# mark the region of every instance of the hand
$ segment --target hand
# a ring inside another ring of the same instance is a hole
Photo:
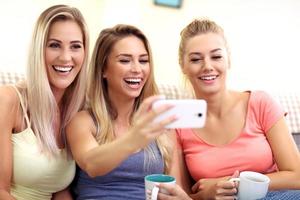
[[[215,179],[202,179],[197,182],[192,188],[193,195],[192,193],[191,196],[194,199],[208,199],[227,200],[233,200],[236,198],[237,188],[237,184],[234,182],[228,180],[231,178],[238,177],[239,173],[237,170],[230,178],[226,177]]]
[[[154,123],[153,120],[159,115],[164,112],[168,110],[173,106],[169,105],[163,105],[159,107],[158,107],[154,110],[152,107],[153,102],[159,99],[161,99],[161,96],[151,96],[153,97],[149,97],[144,100],[135,114],[133,118],[133,123],[128,133],[128,137],[130,137],[130,140],[132,144],[135,148],[136,149],[144,148],[146,146],[153,140],[166,131],[166,130],[165,126],[174,121],[177,117],[173,116],[159,122]]]
[[[161,189],[160,190],[164,189],[163,190],[170,194],[166,194],[159,192],[158,197],[159,200],[191,200],[191,199],[180,186],[176,184],[174,185],[161,183],[157,186]]]

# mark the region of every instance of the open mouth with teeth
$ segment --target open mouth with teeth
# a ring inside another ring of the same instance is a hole
[[[125,78],[124,80],[127,84],[131,85],[135,85],[136,86],[141,84],[142,83],[142,79],[140,78]]]
[[[215,80],[218,76],[219,75],[207,75],[203,76],[200,76],[199,79],[205,81],[211,81]]]
[[[66,73],[70,72],[73,68],[72,66],[52,66],[55,71],[58,72],[62,73]]]

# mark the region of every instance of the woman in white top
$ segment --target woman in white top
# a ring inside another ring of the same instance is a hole
[[[71,199],[71,196],[66,188],[73,179],[75,172],[75,162],[69,158],[65,143],[64,131],[66,125],[74,114],[82,107],[85,95],[86,68],[88,56],[88,34],[85,20],[78,9],[63,5],[57,5],[46,9],[37,20],[29,53],[29,59],[27,71],[27,77],[25,81],[14,86],[0,86],[0,156],[1,160],[0,165],[0,199],[10,200],[15,199],[33,200],[60,199]]]

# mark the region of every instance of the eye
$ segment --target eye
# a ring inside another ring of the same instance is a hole
[[[190,62],[195,63],[199,62],[203,59],[199,58],[192,58],[191,57]]]
[[[76,49],[74,50],[82,48],[82,45],[80,44],[72,44],[71,47],[71,49]]]
[[[138,61],[142,64],[146,64],[149,63],[149,60],[147,59],[141,59]]]
[[[211,59],[217,60],[222,59],[222,55],[216,55],[211,57],[213,58]]]
[[[124,64],[126,64],[130,62],[130,60],[128,59],[121,59],[118,61]]]
[[[56,42],[53,42],[49,44],[48,47],[53,48],[60,48],[60,44]]]

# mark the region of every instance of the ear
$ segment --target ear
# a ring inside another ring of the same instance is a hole
[[[102,78],[107,78],[106,71],[105,69],[102,73]]]

